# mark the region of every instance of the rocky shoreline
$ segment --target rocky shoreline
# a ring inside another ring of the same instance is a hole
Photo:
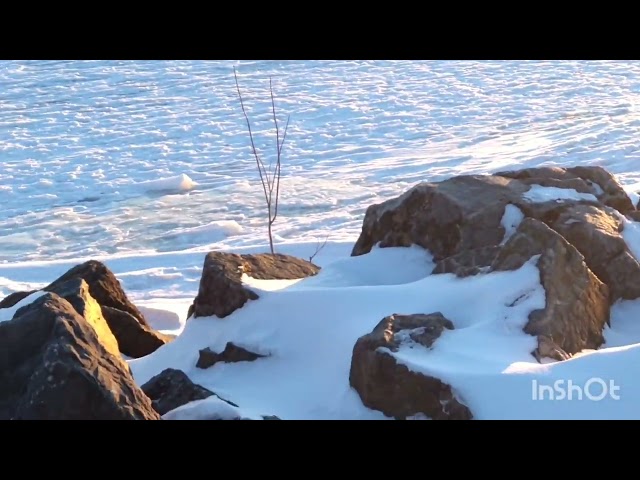
[[[352,256],[366,255],[374,248],[419,246],[429,251],[437,263],[431,275],[453,275],[459,278],[516,270],[534,258],[546,296],[545,307],[531,312],[523,332],[536,338],[537,346],[530,354],[535,361],[565,361],[583,350],[601,348],[604,328],[609,324],[611,307],[616,301],[640,298],[640,265],[624,239],[625,224],[640,220],[640,213],[612,174],[599,167],[554,168],[542,167],[484,175],[465,175],[434,183],[420,183],[399,197],[368,207]],[[0,302],[0,378],[0,419],[133,419],[158,420],[189,403],[215,397],[235,410],[234,398],[220,398],[216,393],[192,382],[182,370],[166,369],[143,385],[137,385],[123,356],[142,359],[175,339],[154,330],[128,297],[113,273],[102,262],[91,260],[74,267],[41,290],[13,293]],[[433,349],[442,333],[456,328],[441,312],[391,312],[354,344],[348,381],[364,405],[399,420],[421,415],[434,419],[474,419],[473,413],[455,391],[440,379],[409,370],[391,354],[405,343]],[[198,292],[186,320],[201,317],[233,322],[233,313],[250,302],[260,302],[260,296],[243,283],[243,274],[262,280],[298,279],[320,274],[321,268],[308,261],[281,254],[240,255],[213,251],[205,255]],[[201,350],[196,367],[205,370],[218,363],[259,361],[265,355],[228,342],[223,351]]]

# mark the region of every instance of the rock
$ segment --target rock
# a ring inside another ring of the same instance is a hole
[[[294,279],[303,278],[314,275],[319,271],[319,267],[310,262],[287,255],[279,254],[272,255],[268,254],[242,255],[220,252],[210,252],[205,258],[198,293],[194,301],[193,308],[188,311],[196,317],[216,316],[220,318],[224,318],[243,306],[247,301],[258,299],[258,294],[242,285],[242,277],[243,273],[257,279]]]
[[[567,206],[560,210],[553,220],[549,222],[549,226],[559,233],[583,255],[588,266],[610,289],[610,305],[621,299],[630,300],[640,297],[640,265],[630,252],[621,234],[624,226],[616,211],[612,208],[578,204]]]
[[[369,207],[366,211],[361,233],[352,251],[353,256],[367,254],[377,243],[381,247],[402,247],[417,245],[429,250],[437,262],[464,252],[499,245],[505,233],[501,220],[507,204],[517,206],[525,215],[548,223],[546,218],[554,216],[557,209],[568,204],[586,204],[605,205],[626,214],[636,210],[625,191],[611,174],[599,167],[575,167],[571,168],[542,167],[511,171],[499,172],[493,175],[464,175],[450,178],[438,183],[420,183],[399,197]],[[540,202],[528,200],[526,194],[534,185],[570,189],[593,195],[595,200],[575,199],[552,200]],[[470,273],[460,269],[464,262],[457,267],[449,266],[463,275]]]
[[[78,265],[68,271],[52,283],[42,290],[52,291],[58,283],[63,283],[73,278],[82,278],[87,282],[91,296],[102,306],[106,306],[127,312],[137,319],[140,324],[149,326],[146,321],[143,315],[134,304],[130,302],[115,275],[102,263],[94,259]]]
[[[153,410],[150,399],[136,386],[126,363],[113,355],[104,347],[95,330],[74,308],[70,303],[54,293],[48,293],[20,310],[20,315],[0,324],[0,412],[0,419],[48,420],[116,420],[139,419],[159,420],[160,416]]]
[[[71,280],[83,280],[88,285],[89,293],[97,302],[100,306],[105,319],[117,341],[120,352],[132,358],[138,358],[148,355],[172,339],[156,331],[150,327],[143,315],[134,304],[130,302],[115,275],[102,263],[94,260],[90,260],[74,267],[42,290],[59,293],[59,286],[67,283]]]
[[[256,354],[236,345],[231,342],[228,342],[225,347],[224,351],[221,353],[214,352],[208,347],[199,351],[199,358],[196,365],[197,368],[205,369],[210,367],[219,362],[233,363],[237,362],[250,361],[265,357],[265,355]]]
[[[546,186],[562,186],[551,182],[555,180],[564,182],[564,188],[573,188],[582,193],[592,193],[602,203],[625,214],[636,209],[625,191],[614,176],[601,167],[593,166],[589,167],[573,167],[569,168],[549,167],[538,167],[497,173],[494,175],[521,180]],[[579,186],[574,180],[581,180],[591,188],[590,192]],[[569,181],[574,185],[569,187]]]
[[[446,258],[437,262],[432,272],[434,274],[454,273],[456,276],[461,278],[478,274],[489,269],[501,248],[501,246],[493,245],[464,251],[452,256]]]
[[[95,330],[99,340],[107,350],[113,355],[119,358],[121,352],[117,340],[104,317],[101,307],[90,294],[88,284],[81,278],[76,277],[64,282],[58,282],[50,288],[50,292],[54,293],[68,301],[78,314],[84,318]],[[20,309],[14,314],[14,318],[21,315],[21,310],[28,308],[28,305]]]
[[[282,420],[278,417],[273,415],[268,415],[270,416],[262,416],[263,420]]]
[[[364,405],[396,419],[405,419],[421,414],[436,420],[441,419],[471,419],[472,415],[468,408],[456,398],[450,386],[435,378],[409,370],[406,366],[399,363],[389,352],[380,351],[384,349],[395,353],[401,344],[419,344],[429,348],[445,330],[452,330],[455,326],[439,312],[434,314],[392,315],[381,320],[372,332],[358,339],[353,350],[349,381],[351,386],[357,391]]]
[[[369,207],[366,212],[361,233],[352,251],[352,256],[366,254],[378,243],[383,247],[405,247],[415,244],[429,250],[436,261],[455,255],[463,251],[500,244],[506,231],[500,224],[508,203],[516,205],[521,202],[521,195],[531,188],[520,181],[499,176],[479,175],[463,175],[437,183],[421,183],[399,197]]]
[[[540,255],[537,265],[540,271],[540,279],[546,295],[546,304],[544,309],[533,311],[529,316],[529,320],[524,329],[526,333],[536,336],[543,335],[552,339],[556,345],[569,354],[574,354],[584,349],[596,349],[604,343],[603,332],[604,325],[610,323],[609,288],[597,278],[585,264],[583,256],[559,234],[543,223],[531,218],[525,218],[515,233],[508,241],[498,255],[492,266],[492,271],[516,270],[536,255]]]
[[[544,358],[560,361],[568,360],[571,356],[568,354],[561,348],[549,337],[542,335],[537,337],[538,343],[538,347],[533,353],[536,359],[541,364]]]
[[[152,378],[141,387],[143,392],[152,400],[153,407],[158,414],[162,415],[179,407],[193,401],[202,400],[211,396],[215,396],[235,407],[239,407],[228,400],[222,399],[213,392],[203,387],[192,382],[185,373],[179,370],[168,368]]]
[[[0,302],[0,308],[11,308],[23,299],[32,294],[36,292],[36,289],[31,291],[22,291],[14,292],[10,294],[1,301]]]
[[[112,307],[102,306],[102,312],[110,328],[117,340],[121,352],[131,358],[140,358],[150,354],[173,339],[171,336],[160,333],[148,326],[139,322],[138,319],[129,313]]]
[[[630,220],[636,222],[640,222],[640,210],[633,210],[635,211],[628,212],[626,215]]]

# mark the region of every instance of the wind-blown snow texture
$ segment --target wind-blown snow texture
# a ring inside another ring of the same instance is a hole
[[[529,355],[535,340],[521,332],[529,310],[541,307],[545,295],[531,262],[519,270],[464,279],[428,275],[433,266],[431,255],[416,248],[375,250],[366,256],[348,258],[368,206],[404,192],[419,181],[545,165],[601,165],[616,175],[636,203],[640,186],[638,131],[640,124],[640,65],[633,62],[271,61],[1,61],[0,76],[0,295],[43,287],[71,267],[91,257],[103,261],[113,270],[129,295],[157,329],[182,335],[147,358],[129,361],[137,381],[142,382],[165,367],[183,368],[191,378],[241,406],[237,410],[212,399],[171,412],[166,419],[275,415],[285,418],[384,418],[363,406],[355,392],[348,387],[348,366],[353,343],[390,313],[427,313],[438,309],[453,320],[457,330],[445,333],[432,350],[403,348],[394,355],[412,369],[435,374],[450,383],[478,418],[640,418],[640,385],[637,381],[640,300],[616,303],[603,350],[540,366]],[[278,251],[308,259],[328,236],[328,244],[313,260],[324,268],[318,276],[299,281],[245,281],[262,292],[260,300],[248,304],[222,324],[202,317],[185,323],[187,310],[197,291],[205,251],[221,248],[240,253],[265,252],[266,229],[263,197],[233,80],[235,64],[258,144],[268,164],[275,150],[268,92],[269,75],[273,77],[280,122],[292,115],[284,153],[281,207],[274,229]],[[532,380],[547,386],[557,379],[583,381],[594,376],[621,384],[621,400],[583,401],[532,401]],[[195,369],[198,347],[222,348],[227,340],[275,355],[250,362]],[[640,258],[640,224],[626,221],[624,235],[634,256]],[[502,220],[510,235],[521,219],[521,212],[511,208]],[[570,193],[538,188],[531,192],[533,202]],[[2,312],[0,321],[10,320],[15,308]],[[529,294],[513,307],[506,307],[523,292]]]
[[[258,145],[268,163],[275,151],[268,92],[268,76],[272,75],[281,124],[290,113],[291,122],[284,150],[282,201],[275,231],[278,241],[339,240],[351,240],[358,234],[364,210],[370,204],[398,195],[420,180],[438,180],[460,173],[479,173],[544,164],[605,166],[627,184],[640,183],[635,160],[638,155],[637,133],[640,122],[640,65],[636,62],[309,61],[1,61],[0,70],[0,261],[19,261],[153,250],[173,251],[209,243],[229,247],[253,245],[265,241],[263,199],[235,89],[232,67],[236,65]],[[202,225],[211,225],[210,237],[203,235]]]

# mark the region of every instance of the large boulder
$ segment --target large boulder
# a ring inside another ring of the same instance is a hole
[[[73,278],[82,278],[88,284],[90,294],[101,306],[105,306],[128,312],[137,319],[140,324],[148,326],[148,325],[143,315],[135,305],[129,300],[120,283],[112,272],[101,262],[94,260],[90,260],[72,268],[42,290],[49,291],[53,291],[58,283],[63,283]]]
[[[591,193],[602,203],[625,214],[636,209],[627,194],[615,177],[603,168],[598,166],[578,166],[569,168],[551,167],[539,167],[499,172],[494,175],[517,179],[529,184],[536,184],[544,186],[554,186],[562,188],[571,188],[583,193]]]
[[[414,346],[421,348],[430,348],[440,335],[446,330],[454,330],[453,323],[438,312],[433,314],[391,315],[381,320],[372,332],[358,339],[353,350],[349,380],[351,385],[358,393],[364,405],[396,419],[404,419],[424,415],[435,420],[443,419],[464,420],[473,418],[471,412],[454,394],[450,386],[438,379],[421,373],[414,372],[396,360],[392,353],[397,352],[401,345]]]
[[[610,322],[609,288],[597,278],[584,262],[584,258],[576,248],[569,243],[559,234],[540,221],[530,218],[525,218],[515,233],[507,242],[494,261],[491,271],[517,270],[534,256],[539,255],[537,265],[540,272],[540,280],[546,295],[545,308],[531,312],[528,322],[524,329],[527,334],[547,337],[566,353],[574,354],[584,349],[596,349],[604,343],[603,332],[604,326]],[[532,352],[537,357],[541,356],[539,352]]]
[[[549,225],[559,233],[583,255],[588,266],[610,289],[610,303],[614,303],[620,299],[634,299],[640,297],[640,265],[632,254],[622,236],[624,225],[617,211],[610,207],[599,207],[591,205],[578,204],[566,206],[558,211],[556,216],[549,221]]]
[[[314,275],[319,271],[319,267],[308,261],[287,255],[279,254],[255,254],[242,255],[220,252],[209,252],[205,258],[198,293],[187,316],[201,317],[216,316],[220,318],[224,318],[243,306],[248,300],[255,300],[259,298],[256,293],[243,285],[242,279],[243,273],[256,279],[268,280],[295,279],[304,278]]]
[[[102,262],[91,260],[84,263],[77,265],[69,270],[42,290],[56,293],[65,298],[72,303],[80,315],[85,315],[83,308],[85,304],[94,310],[95,303],[100,306],[101,314],[115,337],[120,352],[132,358],[138,358],[148,355],[161,346],[171,341],[172,337],[159,333],[151,327],[137,307],[129,300],[120,283],[115,276]],[[30,292],[15,292],[4,299],[1,303],[3,307],[10,307],[34,291]],[[94,300],[88,303],[84,300],[87,296]],[[97,314],[91,314],[87,319],[91,321]],[[78,298],[78,303],[72,302],[71,297]]]
[[[105,319],[101,308],[95,299],[90,295],[88,284],[81,278],[76,277],[63,282],[58,282],[52,287],[50,291],[60,296],[70,303],[77,313],[85,319],[94,329],[102,345],[114,356],[119,357],[121,352],[119,348],[117,340]],[[23,309],[27,309],[28,305],[16,311],[14,318],[21,315]]]
[[[180,370],[168,368],[152,378],[141,387],[142,390],[152,401],[153,408],[161,415],[194,401],[202,400],[209,397],[214,396],[236,408],[238,406],[219,397],[213,392],[199,385],[192,382],[185,373]]]
[[[565,237],[585,258],[586,264],[599,279],[609,286],[611,305],[618,300],[640,298],[640,264],[630,251],[621,234],[623,227],[621,214],[637,221],[640,216],[626,193],[614,176],[600,167],[539,167],[519,170],[500,172],[492,175],[466,175],[455,177],[436,183],[421,183],[397,198],[367,208],[361,233],[351,255],[361,255],[369,252],[374,245],[382,247],[418,245],[430,250],[436,263],[433,273],[453,273],[460,277],[486,272],[510,234],[509,216],[513,222],[513,211],[517,211],[516,220],[527,217],[541,221]],[[551,187],[551,190],[532,190],[540,187]]]
[[[377,243],[381,247],[405,247],[414,244],[429,250],[437,261],[467,250],[500,244],[506,232],[501,222],[507,205],[515,203],[530,187],[519,181],[504,177],[483,175],[466,175],[452,178],[439,183],[421,183],[399,197],[369,207],[366,212],[361,233],[352,251],[353,256],[367,254]]]
[[[161,418],[153,409],[150,400],[135,384],[127,364],[106,349],[92,325],[74,309],[70,303],[54,293],[48,293],[18,311],[12,320],[0,323],[0,419],[105,420],[147,419],[156,420]]]

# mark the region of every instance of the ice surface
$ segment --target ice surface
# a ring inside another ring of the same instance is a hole
[[[640,124],[640,66],[637,62],[475,61],[0,61],[0,155],[0,262],[84,257],[111,254],[137,254],[141,251],[170,252],[208,245],[218,248],[235,248],[263,244],[266,238],[264,198],[235,88],[232,67],[236,65],[258,148],[268,166],[275,153],[268,83],[272,75],[280,123],[290,114],[291,121],[284,150],[279,217],[273,228],[278,242],[355,241],[367,206],[396,196],[420,181],[435,181],[461,174],[476,174],[543,165],[556,166],[599,165],[616,174],[623,185],[639,185],[637,129]],[[211,232],[197,230],[211,224]],[[634,199],[637,188],[627,190]]]

